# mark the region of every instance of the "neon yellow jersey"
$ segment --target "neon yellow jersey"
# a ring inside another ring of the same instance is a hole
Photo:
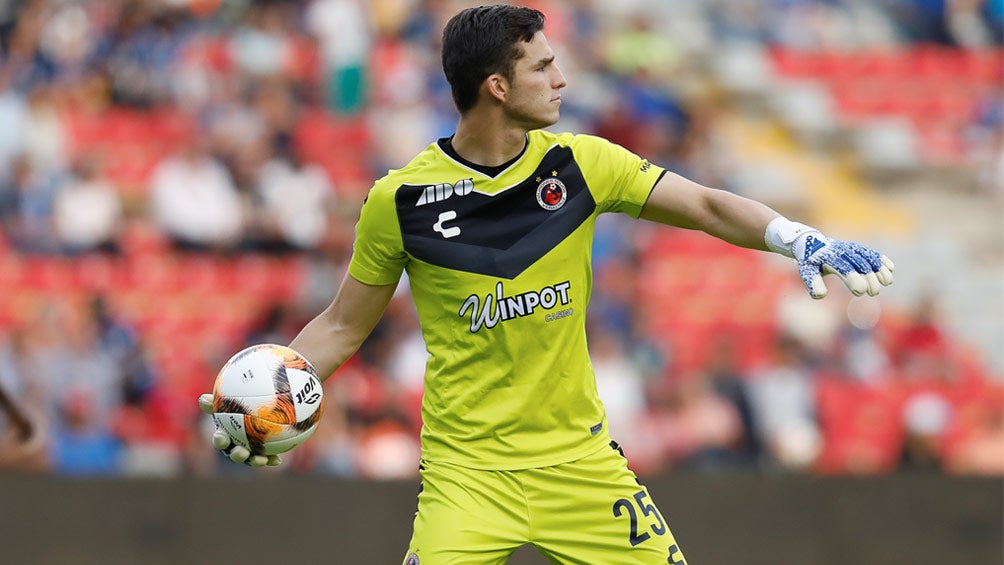
[[[373,186],[361,211],[349,274],[364,284],[395,284],[406,269],[428,352],[423,403],[422,453],[425,460],[447,462],[478,469],[508,470],[555,465],[580,458],[610,443],[586,343],[585,316],[592,286],[591,249],[596,216],[604,212],[621,212],[637,217],[663,170],[621,147],[598,137],[531,131],[523,155],[493,178],[461,163],[434,143],[403,168],[391,171]]]

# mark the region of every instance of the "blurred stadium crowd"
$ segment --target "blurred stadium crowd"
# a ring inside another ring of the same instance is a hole
[[[62,475],[166,476],[247,473],[209,449],[209,423],[195,405],[224,361],[245,344],[288,341],[333,296],[350,255],[354,220],[371,181],[455,127],[454,109],[438,63],[438,33],[448,16],[469,3],[446,0],[8,0],[0,4],[0,385],[30,418],[35,439],[19,445],[16,418],[0,413],[0,465]],[[695,180],[759,198],[800,220],[889,244],[895,261],[908,250],[917,228],[899,208],[878,206],[870,175],[894,174],[921,183],[945,176],[978,207],[999,211],[1002,200],[1002,3],[998,0],[692,0],[677,2],[528,1],[548,14],[548,35],[570,84],[559,128],[600,134]],[[823,302],[808,301],[792,267],[782,258],[730,247],[707,236],[605,216],[598,226],[590,336],[598,382],[613,429],[640,475],[679,470],[874,474],[910,470],[961,474],[1004,475],[1004,395],[1000,364],[947,325],[942,297],[915,283],[901,265],[891,299],[852,299],[838,288]],[[311,473],[380,479],[417,476],[419,412],[425,351],[404,283],[382,322],[354,359],[327,383],[325,419],[313,438],[271,473]],[[834,172],[813,164],[813,147],[850,166]],[[763,168],[772,151],[787,153],[787,168]],[[993,274],[1001,273],[1000,249],[993,249]],[[999,337],[999,316],[985,325]]]

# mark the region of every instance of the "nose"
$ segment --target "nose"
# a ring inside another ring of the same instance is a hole
[[[554,67],[555,71],[552,81],[554,88],[559,89],[563,88],[568,85],[564,75],[559,68],[555,65]]]

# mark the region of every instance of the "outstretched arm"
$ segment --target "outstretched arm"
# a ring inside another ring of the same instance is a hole
[[[823,298],[828,292],[822,278],[825,274],[835,273],[854,295],[877,295],[882,287],[893,283],[894,264],[887,257],[857,243],[830,239],[814,228],[788,220],[764,204],[726,191],[706,187],[668,171],[654,188],[641,213],[641,218],[683,228],[700,230],[733,244],[753,249],[773,251],[795,259],[803,282],[812,298]]]
[[[764,235],[769,222],[780,216],[776,211],[761,203],[723,190],[706,187],[676,174],[667,171],[654,188],[641,213],[641,218],[687,229],[700,230],[732,244],[752,249],[767,250]]]
[[[332,374],[354,354],[373,329],[383,314],[396,288],[396,284],[376,286],[367,285],[346,274],[336,296],[328,307],[305,326],[289,345],[309,361],[322,381]],[[212,437],[213,446],[228,455],[233,461],[246,463],[255,467],[279,465],[281,461],[278,455],[253,454],[245,447],[234,443],[225,429],[218,428]],[[199,396],[199,404],[202,411],[208,414],[213,414],[213,394],[207,393]]]

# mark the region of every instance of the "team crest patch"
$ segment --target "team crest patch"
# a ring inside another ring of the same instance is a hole
[[[564,184],[557,178],[552,177],[546,179],[539,184],[536,191],[536,198],[541,207],[547,210],[552,211],[559,209],[565,204],[567,197],[567,190]]]
[[[420,561],[418,556],[415,552],[408,555],[404,565],[420,565]]]

